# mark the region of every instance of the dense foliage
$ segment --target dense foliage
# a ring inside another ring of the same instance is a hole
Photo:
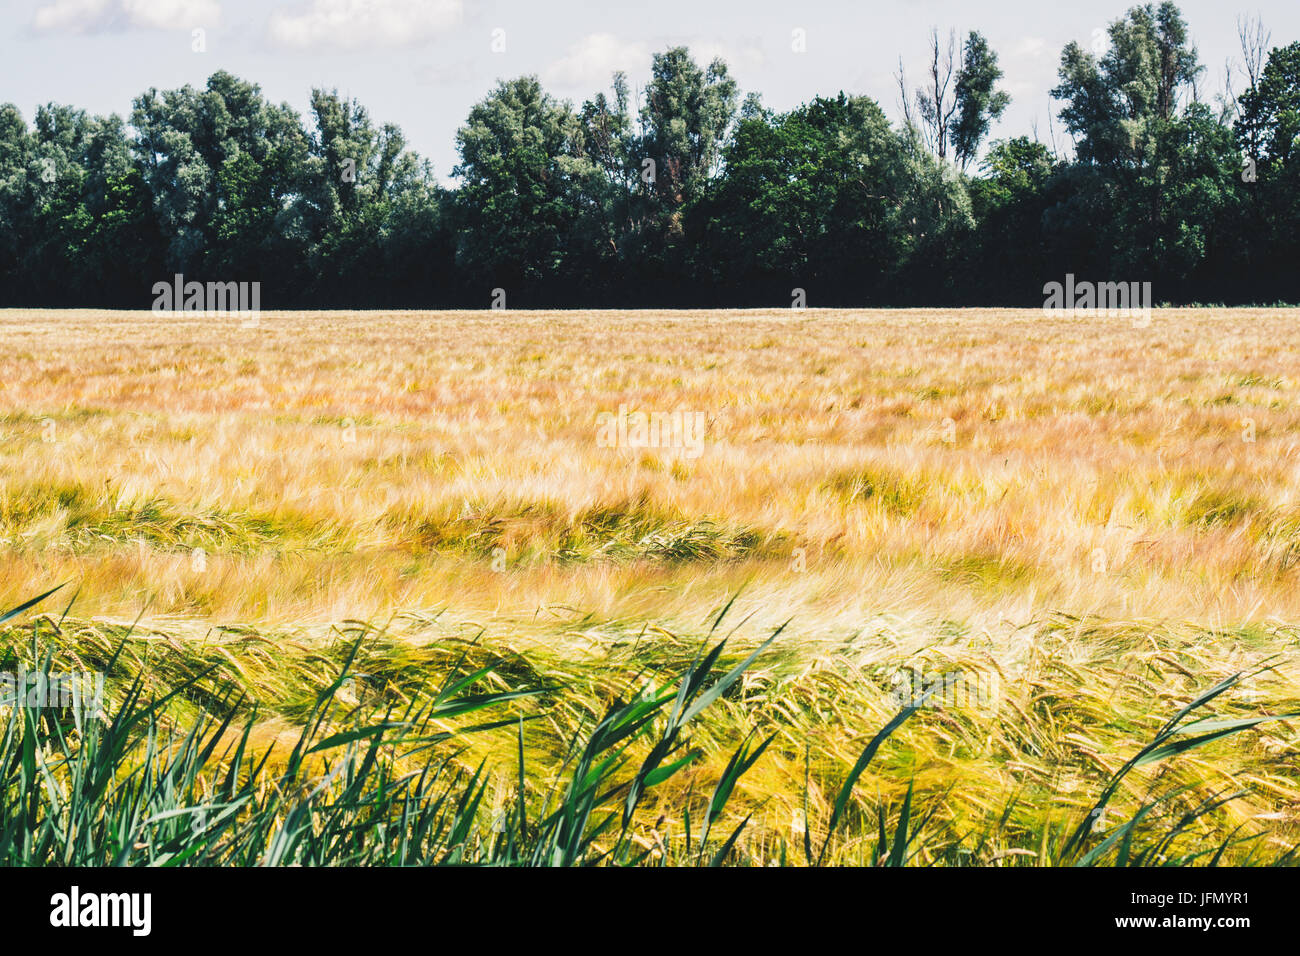
[[[312,91],[309,123],[287,106],[268,103],[257,86],[220,71],[202,89],[150,90],[135,99],[128,121],[53,104],[39,108],[30,128],[14,105],[0,106],[0,305],[150,306],[152,285],[177,273],[202,281],[261,281],[264,307],[487,306],[501,289],[509,306],[787,305],[1042,304],[1042,285],[1070,273],[1097,281],[1151,281],[1157,301],[1248,303],[1300,300],[1294,277],[1300,238],[1300,41],[1271,50],[1242,93],[1211,107],[1197,92],[1202,68],[1176,5],[1137,6],[1111,25],[1104,53],[1070,43],[1062,53],[1054,97],[1074,148],[1066,157],[1025,136],[986,143],[990,125],[1008,105],[996,54],[978,32],[968,34],[942,74],[936,38],[932,90],[921,91],[900,128],[868,97],[829,94],[781,114],[740,93],[724,62],[698,66],[684,47],[655,55],[649,84],[634,96],[625,77],[577,108],[548,94],[534,76],[503,81],[472,109],[459,134],[455,189],[440,186],[394,124],[378,125],[361,104],[320,89]]]

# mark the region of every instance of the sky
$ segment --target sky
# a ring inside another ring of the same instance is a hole
[[[579,105],[624,70],[634,90],[648,81],[651,55],[672,45],[687,45],[702,65],[717,55],[726,60],[743,93],[757,90],[768,108],[787,110],[820,94],[865,94],[877,100],[892,119],[901,116],[895,77],[901,56],[911,87],[922,80],[930,29],[981,30],[998,54],[1011,104],[990,137],[1029,135],[1068,150],[1050,93],[1064,44],[1103,42],[1105,27],[1132,5],[1131,0],[1095,0],[1063,8],[1059,0],[797,0],[359,0],[4,0],[0,26],[0,102],[13,102],[30,122],[38,105],[52,101],[129,117],[131,99],[147,89],[199,85],[220,68],[260,85],[265,96],[306,113],[311,87],[326,87],[360,100],[377,123],[395,122],[444,183],[456,161],[455,134],[471,107],[501,79],[536,73],[550,93]],[[1236,22],[1240,15],[1259,15],[1278,47],[1300,38],[1300,3],[1292,0],[1185,0],[1180,4],[1205,67],[1202,97],[1210,101],[1223,87],[1225,60],[1239,56]]]

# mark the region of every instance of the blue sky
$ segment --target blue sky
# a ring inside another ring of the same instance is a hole
[[[1049,0],[911,0],[840,2],[753,0],[660,0],[640,2],[577,0],[266,0],[7,0],[0,36],[0,101],[15,102],[29,121],[40,102],[68,102],[97,113],[129,114],[131,98],[146,89],[202,84],[209,73],[222,68],[261,85],[267,97],[305,111],[311,86],[325,86],[360,99],[377,121],[396,121],[445,182],[456,160],[454,136],[469,109],[498,79],[536,72],[551,92],[576,104],[607,85],[612,71],[623,68],[634,88],[647,80],[651,53],[679,43],[690,46],[700,63],[721,54],[744,91],[760,91],[767,106],[785,110],[818,94],[870,94],[895,119],[899,114],[894,76],[900,55],[913,85],[922,78],[929,27],[982,30],[998,53],[1013,102],[992,136],[1032,134],[1051,142],[1053,105],[1049,97],[1061,49],[1072,38],[1087,45],[1132,3],[1100,0],[1066,9]],[[1300,4],[1292,0],[1186,0],[1181,5],[1206,68],[1203,99],[1222,90],[1225,59],[1237,55],[1236,18],[1241,14],[1259,14],[1277,47],[1300,38]],[[204,29],[205,52],[193,52],[193,30]],[[804,30],[806,53],[793,51],[795,30]],[[1055,123],[1057,145],[1068,145]]]

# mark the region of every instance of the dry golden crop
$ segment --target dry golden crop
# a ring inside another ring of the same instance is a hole
[[[753,725],[779,736],[739,788],[756,821],[743,851],[763,862],[803,827],[823,826],[836,780],[895,709],[899,669],[938,675],[960,667],[995,676],[996,702],[929,708],[901,731],[857,789],[892,806],[912,778],[938,836],[919,858],[954,859],[963,834],[992,832],[975,861],[1051,862],[1045,835],[1089,806],[1099,787],[1179,707],[1231,673],[1271,668],[1216,702],[1230,715],[1296,711],[1300,558],[1300,310],[1157,310],[1146,328],[1124,318],[1049,318],[1034,310],[889,311],[263,313],[258,322],[122,312],[0,311],[0,600],[10,607],[65,580],[80,589],[66,628],[70,639],[134,620],[172,643],[228,642],[232,676],[274,698],[275,657],[253,653],[257,641],[310,649],[343,620],[364,621],[415,650],[448,635],[476,635],[573,691],[546,720],[556,741],[630,681],[648,653],[687,661],[723,604],[740,645],[755,644],[789,620],[771,651],[696,735],[707,758],[654,800],[644,839],[660,840],[690,784],[703,800],[726,756]],[[1132,807],[1153,787],[1191,786],[1186,802],[1238,787],[1246,794],[1196,825],[1208,841],[1243,823],[1278,853],[1295,843],[1298,790],[1294,724],[1283,719],[1127,779]],[[858,859],[876,823],[868,814],[836,846],[837,859]],[[512,735],[475,745],[510,757]],[[803,816],[806,758],[812,806]]]

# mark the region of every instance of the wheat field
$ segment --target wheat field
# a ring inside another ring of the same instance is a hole
[[[258,701],[257,740],[291,734],[341,635],[366,635],[367,694],[398,694],[405,674],[446,670],[446,647],[469,647],[495,665],[501,690],[534,680],[556,688],[525,736],[541,780],[559,777],[562,742],[632,686],[689,661],[714,628],[737,654],[781,633],[692,732],[695,760],[638,807],[633,837],[660,861],[679,862],[687,814],[698,815],[729,755],[751,730],[774,741],[738,784],[727,820],[751,819],[729,860],[776,863],[808,833],[832,837],[829,861],[868,861],[881,819],[919,819],[908,861],[1021,865],[1061,863],[1058,838],[1089,810],[1107,780],[1179,709],[1228,676],[1248,675],[1212,703],[1218,717],[1282,716],[1126,775],[1090,840],[1158,795],[1169,795],[1144,825],[1233,797],[1192,818],[1151,860],[1229,841],[1222,859],[1248,863],[1282,858],[1300,839],[1300,768],[1296,764],[1300,619],[1300,310],[1156,310],[1148,326],[1118,317],[1047,317],[1035,310],[567,312],[267,312],[250,328],[238,318],[119,312],[0,311],[0,598],[9,608],[66,581],[47,632],[63,654],[93,662],[121,639],[151,682],[210,665]],[[835,792],[867,740],[898,711],[898,674],[978,673],[992,698],[925,707],[892,735],[854,789],[854,811],[830,827]],[[510,764],[517,732],[507,727],[467,736],[456,761]],[[518,789],[507,771],[489,785],[483,825]],[[640,412],[665,425],[658,435],[601,431]],[[11,624],[0,642],[15,652],[31,631]]]

